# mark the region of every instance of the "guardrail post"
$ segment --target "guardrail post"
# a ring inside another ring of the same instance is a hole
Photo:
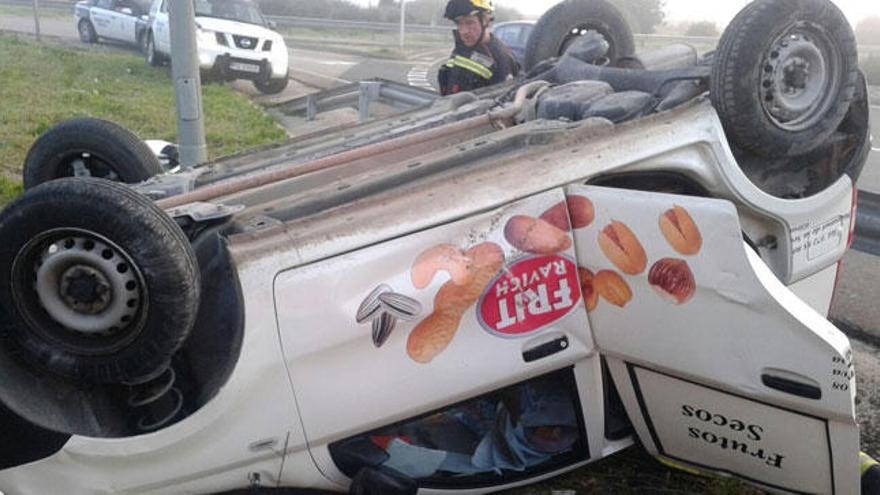
[[[370,112],[369,108],[371,102],[376,101],[381,97],[381,91],[382,83],[374,81],[362,81],[359,86],[359,121],[364,122],[370,118]]]
[[[307,121],[314,121],[318,112],[317,97],[313,94],[309,94],[306,99],[306,117]]]

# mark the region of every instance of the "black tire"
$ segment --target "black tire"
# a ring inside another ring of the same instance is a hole
[[[0,345],[9,346],[9,351],[40,369],[86,383],[139,383],[159,375],[183,343],[194,325],[199,303],[199,272],[191,245],[179,226],[151,201],[123,185],[97,179],[69,178],[47,183],[25,193],[0,214],[0,305],[9,319],[0,323]],[[87,313],[69,304],[96,304],[97,294],[109,294],[102,308],[91,307]],[[62,321],[57,316],[59,308],[71,317]],[[75,327],[83,322],[101,329]],[[119,310],[130,317],[118,319]],[[101,289],[100,281],[108,282]]]
[[[271,79],[265,82],[257,80],[253,81],[254,87],[263,94],[271,95],[278,94],[285,90],[289,83],[289,77],[285,77],[282,79]]]
[[[164,56],[156,50],[153,32],[149,32],[145,35],[146,39],[144,46],[144,50],[145,61],[149,66],[156,67],[163,65],[164,61]]]
[[[23,168],[23,178],[25,189],[30,189],[48,181],[87,173],[94,177],[128,183],[140,182],[163,172],[160,162],[147,145],[135,135],[126,129],[111,122],[92,118],[83,118],[67,121],[57,125],[39,137],[29,151]]]
[[[866,454],[862,453],[860,454],[861,474],[861,495],[880,495],[880,465]]]
[[[622,13],[613,5],[604,0],[566,0],[547,11],[537,22],[527,43],[525,58],[525,67],[528,71],[542,61],[562,55],[570,42],[582,30],[595,31],[602,35],[610,45],[607,57],[613,66],[620,58],[633,56],[635,49],[633,34]]]
[[[741,149],[766,157],[795,156],[806,153],[822,145],[843,120],[853,100],[858,74],[856,42],[852,29],[840,10],[828,0],[757,0],[742,10],[724,32],[715,55],[710,83],[710,96],[723,124],[728,137]]]
[[[77,25],[79,36],[81,41],[85,43],[94,43],[97,41],[98,37],[93,25],[88,19],[82,19]]]

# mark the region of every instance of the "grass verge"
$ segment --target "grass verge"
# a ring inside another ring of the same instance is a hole
[[[66,119],[89,116],[110,120],[127,128],[144,138],[176,141],[176,119],[173,87],[167,70],[148,67],[141,58],[97,50],[83,51],[37,43],[11,35],[0,35],[0,60],[12,62],[0,64],[0,192],[0,207],[20,193],[20,173],[27,151],[37,137],[54,125]],[[203,103],[209,152],[212,159],[285,139],[285,133],[269,116],[243,96],[225,85],[203,86]]]

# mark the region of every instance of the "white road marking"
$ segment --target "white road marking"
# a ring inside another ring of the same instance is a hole
[[[407,74],[407,81],[410,86],[425,88],[435,89],[433,84],[428,80],[428,76],[431,66],[429,65],[420,64],[413,67]]]
[[[352,81],[327,75],[314,72],[306,70],[300,68],[296,68],[291,72],[295,73],[303,73],[311,76],[338,82],[345,84],[349,84],[353,82]]]
[[[872,147],[872,151],[876,152],[880,152],[880,148],[874,147]]]

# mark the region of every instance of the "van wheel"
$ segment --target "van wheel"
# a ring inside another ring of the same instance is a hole
[[[852,29],[840,10],[828,0],[756,0],[740,12],[725,31],[717,49],[710,82],[710,96],[729,137],[741,148],[762,156],[772,157],[801,155],[821,146],[843,120],[854,97],[858,74],[856,42]]]
[[[536,24],[527,44],[525,58],[525,69],[529,70],[542,61],[562,55],[571,43],[579,37],[592,32],[600,35],[610,44],[607,56],[611,65],[616,64],[619,59],[633,55],[635,51],[633,34],[622,13],[612,4],[604,0],[567,0],[558,4],[545,13]]]
[[[164,172],[158,159],[144,142],[128,130],[111,122],[92,118],[82,118],[60,123],[39,137],[28,152],[23,171],[23,179],[26,190],[45,182],[65,177],[95,177],[119,182],[132,183],[141,182]]]
[[[81,41],[85,43],[95,43],[97,40],[97,34],[92,24],[89,20],[84,19],[79,22],[77,27],[79,35]]]
[[[199,272],[190,243],[178,225],[151,201],[123,185],[96,179],[68,178],[50,182],[28,191],[0,214],[0,238],[5,239],[0,249],[0,306],[8,319],[0,324],[0,345],[38,369],[89,383],[142,383],[163,371],[194,325],[199,299]]]
[[[264,94],[271,95],[278,94],[285,90],[289,83],[289,77],[285,77],[281,79],[271,79],[265,82],[257,80],[253,81],[253,84],[257,90]]]

